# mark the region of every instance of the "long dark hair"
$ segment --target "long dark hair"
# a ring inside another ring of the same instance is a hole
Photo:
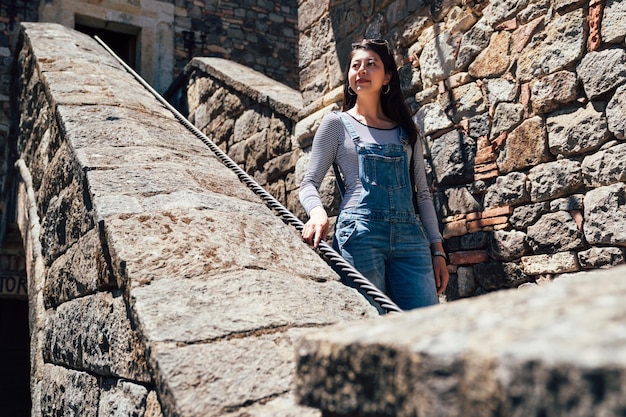
[[[385,115],[402,127],[407,134],[409,142],[413,147],[416,143],[417,139],[417,131],[412,119],[409,109],[405,101],[401,88],[399,75],[395,61],[390,51],[387,41],[376,39],[364,39],[359,42],[352,44],[352,48],[344,74],[344,98],[342,111],[346,111],[355,106],[357,97],[350,87],[349,82],[348,75],[350,68],[350,63],[356,50],[361,49],[370,50],[375,52],[379,55],[384,66],[385,73],[391,75],[391,79],[388,84],[389,88],[389,92],[380,96],[382,109]]]

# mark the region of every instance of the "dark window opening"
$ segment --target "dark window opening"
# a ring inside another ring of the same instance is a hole
[[[92,26],[80,23],[77,21],[75,24],[75,29],[92,37],[96,35],[107,45],[125,62],[132,68],[137,71],[140,69],[136,65],[138,61],[137,56],[137,34],[110,30],[104,27]]]

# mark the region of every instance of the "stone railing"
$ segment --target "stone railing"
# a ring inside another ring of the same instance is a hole
[[[620,266],[610,269],[579,273],[566,279],[558,279],[544,286],[498,292],[414,311],[376,321],[364,321],[352,326],[338,325],[304,337],[298,349],[297,395],[300,402],[321,409],[324,416],[343,417],[411,417],[584,416],[622,416],[626,405],[626,333],[624,324],[626,288],[626,267]]]
[[[31,387],[34,416],[82,415],[195,416],[277,415],[317,416],[320,412],[294,404],[292,392],[295,362],[295,343],[304,333],[329,324],[376,316],[376,312],[357,292],[340,284],[330,267],[300,239],[298,233],[279,219],[219,161],[200,140],[188,131],[93,39],[57,24],[23,24],[15,56],[18,72],[13,78],[19,108],[14,109],[16,138],[17,218],[26,254],[31,337]]]
[[[292,137],[302,109],[302,98],[299,92],[237,63],[218,58],[196,58],[185,68],[188,79],[186,92],[189,120],[219,146],[241,167],[288,209],[302,218],[302,209],[298,201],[297,191],[299,184],[294,174],[300,148],[294,147]]]
[[[613,0],[583,2],[571,0],[454,1],[444,2],[408,2],[408,7],[395,7],[400,3],[347,1],[324,8],[315,0],[301,2],[300,79],[305,107],[342,84],[341,69],[352,41],[364,37],[389,39],[405,82],[403,87],[414,113],[414,121],[426,138],[424,148],[442,230],[450,257],[451,280],[446,295],[451,300],[518,286],[524,283],[548,281],[561,274],[614,266],[624,262],[626,220],[626,126],[623,119],[626,112],[626,28],[622,17],[626,12],[626,2]],[[310,142],[296,138],[303,148],[298,166],[305,166]],[[325,196],[333,194],[331,181],[322,187]]]

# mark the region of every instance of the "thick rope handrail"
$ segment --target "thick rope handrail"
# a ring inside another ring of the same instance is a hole
[[[302,231],[304,223],[288,210],[252,178],[220,148],[195,126],[156,91],[137,73],[106,45],[98,36],[94,36],[95,40],[110,54],[145,88],[163,105],[173,114],[175,118],[206,145],[218,158],[222,163],[236,174],[242,183],[246,185],[257,195],[287,223],[295,227],[298,231]],[[368,295],[385,310],[389,312],[403,312],[387,295],[382,292],[370,281],[361,274],[326,242],[322,240],[318,246],[320,252],[349,277]]]

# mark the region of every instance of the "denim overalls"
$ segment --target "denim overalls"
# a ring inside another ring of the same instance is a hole
[[[438,303],[429,243],[420,220],[416,214],[412,200],[412,187],[409,174],[407,153],[404,146],[408,143],[404,132],[400,127],[400,138],[402,145],[392,144],[382,145],[362,142],[345,114],[338,113],[356,147],[359,164],[359,174],[363,189],[357,206],[342,210],[339,214],[335,231],[335,247],[345,259],[378,288],[385,293],[404,311]],[[371,298],[366,296],[370,302],[383,312]]]

